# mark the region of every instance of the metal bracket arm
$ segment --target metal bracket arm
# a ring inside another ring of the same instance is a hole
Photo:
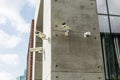
[[[30,48],[30,52],[34,52],[43,53],[43,47],[38,47],[34,48]]]
[[[70,27],[65,24],[61,25],[61,26],[65,32],[65,36],[68,36],[68,34],[71,29],[71,27]]]

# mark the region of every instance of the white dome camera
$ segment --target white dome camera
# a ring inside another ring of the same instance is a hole
[[[84,38],[90,37],[91,36],[91,32],[84,32]]]

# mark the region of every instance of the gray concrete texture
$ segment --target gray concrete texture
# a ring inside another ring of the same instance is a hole
[[[35,55],[35,61],[34,66],[35,64],[34,75],[34,80],[42,80],[42,68],[43,70],[42,66],[43,62],[42,64],[42,56],[44,56],[40,53],[36,52]],[[40,38],[36,36],[35,41],[36,39],[35,43],[36,41],[35,46],[36,47],[42,47],[42,39],[40,39]],[[40,30],[38,29],[36,28],[36,30]]]
[[[44,56],[45,58],[43,62],[43,80],[105,80],[104,75],[104,70],[102,52],[101,45],[99,28],[98,23],[97,9],[96,4],[96,0],[47,0],[51,2],[49,3],[51,7],[52,8],[46,9],[44,7],[45,11],[44,12],[50,9],[51,10],[51,12],[45,13],[45,17],[43,18],[47,21],[46,17],[51,17],[51,19],[48,18],[48,23],[51,22],[51,25],[48,24],[49,27],[44,26],[43,31],[43,32],[47,34],[50,33],[51,42],[49,43],[45,41],[43,41],[43,47],[45,50]],[[71,29],[68,36],[65,36],[65,32],[62,30],[61,25],[64,23],[70,27],[71,27]],[[91,36],[87,38],[84,37],[84,32],[89,32],[87,31],[91,32]],[[45,5],[43,6],[47,6],[47,1],[44,1]],[[44,45],[48,45],[52,48],[47,49],[49,48]],[[45,23],[43,24],[47,24],[47,22],[43,22]],[[48,31],[48,32],[46,31],[47,29]],[[51,14],[50,16],[48,15]],[[44,67],[47,66],[49,67]],[[47,70],[48,68],[48,72]]]
[[[42,54],[38,53],[36,53],[35,56],[35,80],[42,80]]]

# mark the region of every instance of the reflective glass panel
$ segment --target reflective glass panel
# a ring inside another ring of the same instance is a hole
[[[106,80],[116,80],[116,67],[114,53],[115,55],[114,50],[114,48],[112,44],[112,40],[110,36],[110,34],[101,34],[102,38],[101,36],[102,40],[103,50],[104,58],[105,70],[106,76]]]
[[[120,33],[120,17],[116,17],[112,16],[110,17],[111,23],[112,34],[113,33]]]
[[[101,15],[97,16],[99,17],[99,22],[100,32],[105,33],[109,33],[110,32],[108,20],[108,16]]]
[[[120,70],[120,35],[119,34],[115,34],[114,39],[115,50],[117,61],[118,67]],[[120,74],[120,71],[119,72]]]
[[[106,1],[104,0],[97,0],[97,9],[98,13],[102,13],[107,14]]]
[[[110,14],[113,14],[120,15],[120,0],[108,0],[109,10]]]

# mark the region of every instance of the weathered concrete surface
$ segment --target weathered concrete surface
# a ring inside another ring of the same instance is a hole
[[[101,73],[87,73],[73,72],[52,72],[52,80],[105,80],[103,74]]]
[[[104,72],[103,61],[101,45],[99,28],[98,24],[98,20],[96,8],[96,0],[45,0],[44,3],[44,14],[43,31],[50,39],[50,41],[44,40],[43,43],[44,52],[43,63],[43,80],[105,80],[104,76]],[[69,36],[65,36],[65,32],[62,30],[61,25],[61,24],[66,23],[71,29],[69,33]],[[87,31],[91,32],[91,36],[87,38],[84,38],[84,32],[88,32]]]
[[[33,80],[42,80],[42,71],[43,67],[42,69],[43,64],[42,66],[43,62],[42,64],[42,58],[43,54],[35,52],[34,53],[34,58],[33,63],[34,61],[33,65],[34,64],[33,70],[34,72],[33,76]],[[36,6],[35,19],[35,29],[34,34],[36,31],[40,31],[43,32],[43,0],[38,0],[38,4]],[[35,43],[34,48],[38,47],[42,47],[43,46],[42,41],[42,39],[41,39],[35,35],[34,40],[35,38],[35,42],[33,43]]]
[[[38,53],[36,53],[35,56],[35,80],[42,80],[42,54]]]
[[[52,48],[52,65],[53,63],[52,68],[52,70],[55,71],[72,71],[89,72],[103,72],[103,64],[101,59],[102,57],[101,52],[101,48],[99,42],[100,38],[98,34],[92,35],[92,36],[88,38],[84,38],[83,35],[84,34],[78,33],[72,33],[72,31],[69,35],[69,37],[66,37],[63,32],[55,31],[53,33],[52,39],[53,37]],[[58,67],[55,66],[57,65]],[[56,36],[57,34],[57,38]],[[96,36],[96,40],[95,38]],[[57,44],[59,45],[56,45]]]

